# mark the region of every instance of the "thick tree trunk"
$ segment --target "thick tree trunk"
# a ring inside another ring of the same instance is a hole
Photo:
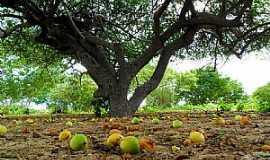
[[[120,82],[112,83],[103,83],[98,85],[98,90],[95,92],[94,97],[101,97],[109,100],[109,115],[113,117],[122,117],[131,116],[132,114],[129,109],[127,96],[128,94],[128,82],[130,81],[126,81],[121,83]],[[98,106],[96,107],[100,107],[102,106]]]
[[[111,106],[110,110],[109,115],[113,117],[125,117],[132,116],[129,113],[127,100],[126,99],[124,95],[120,97],[117,95],[112,95],[110,98]]]
[[[115,85],[114,85],[111,91],[111,94],[109,95],[110,99],[110,106],[111,104],[110,112],[110,116],[115,117],[124,117],[131,116],[130,112],[129,114],[128,98],[127,100],[128,90],[128,86],[129,82],[127,81],[120,81]],[[119,83],[120,82],[122,83]]]

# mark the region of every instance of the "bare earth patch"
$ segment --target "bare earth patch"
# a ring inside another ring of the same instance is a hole
[[[80,117],[71,115],[61,116],[56,116],[52,119],[44,117],[32,117],[33,123],[26,122],[27,117],[9,118],[2,118],[0,123],[6,126],[9,130],[5,136],[0,137],[0,160],[26,159],[33,160],[37,159],[42,160],[66,159],[85,160],[119,160],[124,159],[153,160],[180,160],[184,159],[197,160],[265,160],[270,159],[269,151],[264,151],[260,148],[264,145],[270,145],[270,116],[266,114],[255,114],[247,113],[251,118],[252,124],[241,126],[238,121],[233,120],[235,113],[225,113],[221,115],[227,122],[225,126],[217,126],[212,123],[212,118],[216,116],[212,113],[186,113],[179,112],[175,113],[162,113],[140,114],[137,116],[142,118],[143,122],[136,124],[132,124],[130,118],[95,118],[85,115]],[[110,148],[103,144],[108,136],[109,131],[114,128],[121,130],[124,136],[131,135],[142,137],[147,136],[154,140],[156,145],[155,152],[151,153],[143,151],[135,155],[121,154],[119,148]],[[64,129],[69,129],[73,134],[78,133],[82,133],[88,136],[89,140],[89,145],[85,151],[70,151],[68,147],[68,142],[59,142],[58,135]],[[200,145],[186,145],[183,143],[192,130],[203,131],[206,138],[205,143]],[[182,120],[184,124],[182,128],[172,128],[171,125],[174,119]],[[153,117],[157,117],[161,120],[159,124],[153,124],[151,121]],[[74,126],[68,126],[64,124],[68,121],[72,121]],[[171,146],[179,147],[179,151],[172,151]]]

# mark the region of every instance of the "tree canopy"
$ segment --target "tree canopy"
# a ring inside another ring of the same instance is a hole
[[[191,104],[202,104],[213,103],[217,104],[222,103],[235,103],[241,100],[246,96],[243,89],[242,85],[238,82],[227,77],[222,76],[221,74],[213,70],[213,68],[208,66],[209,67],[197,69],[192,71],[180,74],[177,77],[176,94],[178,95],[179,99]]]
[[[258,106],[260,111],[267,112],[269,112],[270,110],[270,83],[267,83],[267,84],[256,89],[252,96],[253,96],[253,98]]]

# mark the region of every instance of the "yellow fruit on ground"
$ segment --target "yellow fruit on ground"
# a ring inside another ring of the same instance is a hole
[[[61,133],[60,131],[59,138],[60,141],[64,141],[70,139],[72,135],[71,136],[71,132],[65,129],[65,131],[64,129]]]
[[[34,120],[30,118],[28,118],[25,122],[30,124],[34,123]]]
[[[69,145],[71,149],[75,151],[82,150],[86,148],[88,144],[88,140],[86,136],[83,134],[78,134],[74,135],[70,141]]]
[[[140,152],[140,147],[139,142],[137,138],[133,136],[128,136],[124,138],[123,138],[120,144],[120,148],[122,152],[122,153],[126,153],[135,154]]]
[[[117,133],[113,133],[113,134],[109,136],[107,140],[107,144],[110,144],[115,146],[120,144],[120,141],[124,138],[121,134]]]
[[[226,123],[225,119],[221,117],[217,117],[219,118],[215,118],[214,121],[215,124],[220,126],[224,126]]]
[[[4,125],[0,125],[0,136],[1,136],[6,134],[8,130],[7,129]]]
[[[120,130],[116,129],[112,129],[111,131],[110,129],[109,135],[111,135],[115,133],[122,134]]]
[[[205,142],[205,139],[203,134],[199,132],[195,131],[192,131],[190,134],[189,138],[192,143],[195,144],[201,144]]]

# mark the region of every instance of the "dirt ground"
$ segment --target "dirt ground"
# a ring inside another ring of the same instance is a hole
[[[234,116],[239,113],[225,113],[221,114],[227,121],[225,126],[220,126],[213,124],[212,119],[217,115],[213,113],[191,113],[175,112],[173,113],[154,113],[142,114],[136,115],[144,121],[139,124],[132,124],[130,118],[97,118],[87,115],[79,116],[67,115],[55,116],[51,118],[41,117],[30,117],[34,122],[26,121],[29,117],[5,118],[0,118],[0,124],[5,125],[8,129],[8,133],[0,138],[0,160],[26,159],[33,160],[52,160],[57,159],[70,160],[119,160],[123,159],[150,160],[179,160],[183,159],[198,160],[263,160],[270,159],[270,155],[269,151],[262,151],[261,147],[266,144],[270,145],[270,114],[240,113],[241,114],[248,114],[251,118],[252,125],[240,125],[239,122],[234,120]],[[142,137],[146,136],[155,141],[155,152],[151,153],[144,151],[135,155],[121,154],[119,148],[109,148],[103,144],[108,136],[108,132],[114,128],[121,130],[124,136],[131,135]],[[58,135],[64,129],[69,129],[73,134],[82,133],[88,136],[89,140],[89,144],[85,151],[70,151],[68,147],[68,142],[59,142]],[[186,145],[183,143],[192,130],[198,130],[204,133],[206,140],[204,144],[198,145]],[[180,128],[172,128],[172,121],[177,119],[183,121],[184,125]],[[157,117],[161,120],[160,124],[153,124],[151,121],[153,117]],[[72,121],[74,126],[68,126],[64,124],[68,121]],[[171,150],[172,146],[176,146],[180,149],[174,152]]]

